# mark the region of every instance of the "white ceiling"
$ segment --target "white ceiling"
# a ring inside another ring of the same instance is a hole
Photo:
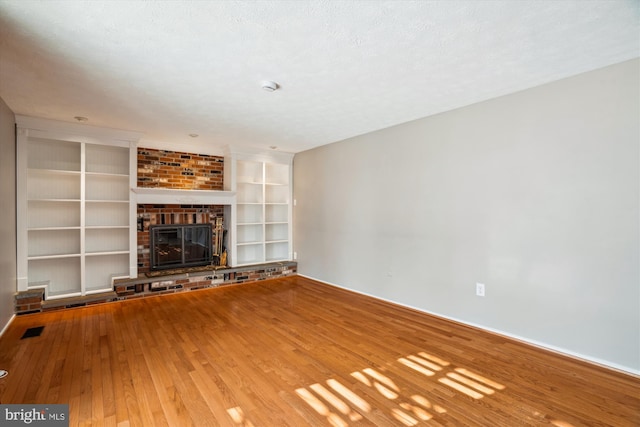
[[[143,144],[168,144],[176,150],[195,145],[212,154],[226,145],[297,152],[524,89],[640,56],[640,0],[552,1],[38,1],[0,0],[0,96],[16,114],[69,121],[75,116],[87,116],[91,125],[144,132]],[[275,80],[282,88],[271,94],[260,89],[262,80]],[[188,137],[190,133],[201,135],[196,139]]]

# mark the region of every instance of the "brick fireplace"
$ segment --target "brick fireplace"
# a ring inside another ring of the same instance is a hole
[[[215,227],[216,218],[220,217],[224,218],[224,206],[220,205],[159,205],[139,204],[137,207],[138,229],[137,237],[138,251],[138,273],[145,273],[149,271],[150,267],[150,262],[149,258],[150,250],[150,242],[149,227],[153,225],[188,224],[210,224]]]
[[[223,190],[224,157],[144,148],[138,148],[137,157],[138,161],[137,186],[141,188],[156,188],[182,190]],[[137,204],[137,217],[138,273],[147,273],[150,269],[149,255],[150,251],[150,244],[149,227],[155,225],[186,224],[210,224],[215,227],[216,218],[224,218],[224,205],[174,204]]]

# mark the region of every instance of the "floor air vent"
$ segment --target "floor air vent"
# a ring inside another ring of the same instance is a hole
[[[39,327],[28,328],[22,336],[21,339],[40,336],[44,328],[44,326],[37,326]]]

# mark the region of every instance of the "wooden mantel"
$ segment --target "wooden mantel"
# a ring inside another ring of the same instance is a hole
[[[200,190],[187,190],[175,189],[135,187],[131,189],[135,193],[136,199],[136,203],[141,204],[181,204],[218,205],[233,205],[236,201],[236,191]]]

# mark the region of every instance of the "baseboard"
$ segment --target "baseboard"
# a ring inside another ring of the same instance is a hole
[[[8,328],[14,319],[15,319],[16,315],[14,313],[10,318],[9,320],[0,331],[0,337],[2,337],[2,336]]]
[[[497,335],[544,350],[568,357],[606,369],[613,370],[625,374],[634,376],[640,378],[640,370],[636,370],[632,368],[578,353],[562,348],[499,330],[448,316],[439,313],[426,310],[391,300],[336,284],[298,273],[299,276],[348,291],[363,295],[416,311],[450,321],[482,330]]]

